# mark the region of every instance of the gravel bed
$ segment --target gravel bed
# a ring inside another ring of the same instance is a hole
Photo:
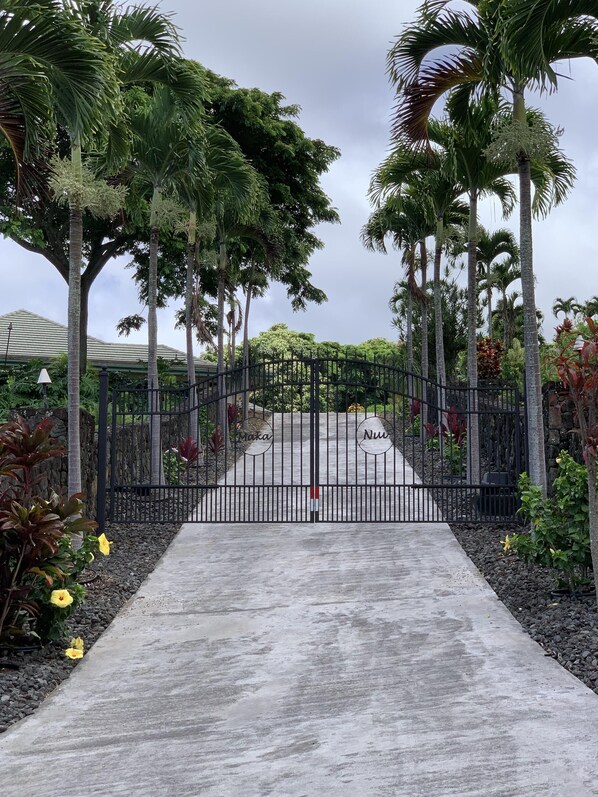
[[[527,566],[511,553],[503,553],[501,542],[507,534],[517,531],[521,532],[521,527],[507,528],[503,525],[482,526],[464,525],[451,525],[452,530],[461,546],[486,579],[497,595],[530,636],[543,647],[547,655],[551,656],[589,687],[598,694],[598,614],[595,596],[587,597],[556,596],[550,592],[555,588],[555,572],[535,566]]]

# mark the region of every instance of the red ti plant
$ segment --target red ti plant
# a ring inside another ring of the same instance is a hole
[[[594,580],[598,600],[598,491],[596,483],[598,450],[598,326],[589,316],[586,320],[587,332],[582,340],[573,334],[561,334],[557,336],[556,345],[555,363],[559,377],[564,387],[568,389],[568,397],[574,405],[574,417],[581,440],[584,459],[587,467],[590,543]]]
[[[443,424],[443,429],[445,434],[450,434],[453,440],[457,445],[461,446],[465,439],[467,430],[467,421],[466,417],[458,413],[455,405],[451,405],[446,416],[446,425]]]
[[[410,420],[413,421],[416,417],[420,415],[421,409],[421,402],[417,399],[413,399],[410,410]]]
[[[230,428],[235,425],[239,414],[239,408],[237,404],[232,403],[227,405],[227,415],[229,429]]]
[[[187,470],[188,469],[197,462],[199,454],[199,449],[196,440],[190,436],[180,441],[178,448],[178,452],[181,459],[185,461]]]
[[[209,438],[208,443],[209,447],[213,454],[217,455],[224,447],[224,440],[222,432],[220,426],[217,426],[212,433]]]
[[[87,535],[97,524],[81,517],[82,502],[79,495],[75,495],[67,502],[55,493],[45,499],[35,494],[37,480],[34,467],[45,460],[64,455],[64,449],[56,445],[51,435],[53,421],[48,418],[32,429],[23,418],[0,427],[0,637],[14,638],[32,631],[47,639],[53,625],[52,608],[44,598],[44,589],[63,586],[77,566],[64,543],[73,534]],[[45,619],[43,629],[38,623],[43,615]]]

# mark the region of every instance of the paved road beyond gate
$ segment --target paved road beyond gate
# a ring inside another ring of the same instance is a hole
[[[487,386],[477,389],[440,386],[387,364],[351,359],[312,358],[261,362],[227,372],[188,389],[116,390],[109,394],[107,374],[102,377],[100,416],[100,472],[108,474],[106,494],[99,485],[99,518],[107,505],[112,522],[325,522],[485,521],[512,515],[516,507],[515,492],[524,457],[522,428],[524,414],[517,387]],[[163,459],[151,456],[152,440]],[[470,441],[479,441],[477,454]]]

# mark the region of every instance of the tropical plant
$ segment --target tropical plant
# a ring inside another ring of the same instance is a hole
[[[84,130],[96,115],[98,94],[102,94],[106,84],[106,64],[101,44],[90,36],[77,22],[64,14],[63,4],[57,0],[47,0],[37,3],[26,0],[13,0],[0,16],[0,51],[1,55],[0,80],[2,87],[2,106],[0,110],[0,129],[10,145],[20,176],[26,163],[41,157],[43,149],[49,141],[58,116],[69,118],[77,130]]]
[[[567,589],[571,594],[586,586],[592,567],[592,559],[590,551],[588,494],[588,475],[585,467],[575,462],[569,454],[563,451],[557,459],[559,473],[553,484],[553,495],[549,498],[542,497],[541,487],[532,484],[526,473],[521,475],[518,486],[521,503],[520,513],[530,525],[530,532],[508,535],[503,542],[504,550],[513,552],[526,562],[530,562],[555,570],[560,575],[555,587]]]
[[[121,14],[110,0],[89,3],[82,0],[71,0],[64,4],[64,15],[82,28],[91,40],[100,42],[106,55],[101,65],[105,88],[97,97],[95,117],[84,128],[70,108],[60,109],[61,121],[68,136],[70,147],[70,159],[53,158],[50,165],[52,170],[51,187],[55,197],[69,206],[69,298],[68,302],[69,424],[68,436],[69,460],[69,493],[79,492],[81,485],[80,441],[79,432],[79,405],[81,278],[83,259],[83,214],[86,209],[97,216],[113,217],[124,204],[124,187],[111,185],[101,179],[83,162],[82,149],[88,141],[102,149],[105,162],[113,168],[123,165],[129,153],[129,143],[122,131],[127,129],[122,111],[121,86],[126,83],[167,79],[164,58],[179,54],[175,31],[170,20],[153,9],[140,6],[128,8]],[[110,120],[106,127],[105,118]]]
[[[472,483],[478,483],[480,479],[479,435],[477,409],[475,405],[478,379],[476,346],[477,334],[477,263],[479,223],[478,218],[478,203],[483,196],[494,195],[500,200],[505,218],[512,212],[515,200],[513,189],[505,176],[508,171],[504,166],[487,158],[486,150],[491,141],[492,124],[499,114],[499,105],[487,97],[466,106],[459,105],[456,94],[447,101],[448,118],[451,124],[443,134],[451,144],[446,148],[450,155],[449,165],[455,180],[463,184],[469,203],[469,213],[467,243],[468,338],[467,355],[467,368],[468,382],[471,388],[470,427],[468,438],[468,476]],[[430,133],[435,136],[436,125],[430,124]]]
[[[574,170],[556,147],[554,130],[536,113],[531,115],[526,111],[524,95],[528,86],[558,79],[550,64],[565,58],[592,55],[596,50],[595,16],[588,25],[579,23],[586,4],[565,4],[544,0],[529,3],[523,0],[494,0],[465,2],[465,7],[453,8],[450,0],[423,3],[416,21],[398,37],[388,56],[389,71],[398,91],[397,111],[394,132],[396,138],[421,144],[426,142],[428,121],[436,101],[451,90],[462,108],[479,90],[496,98],[503,89],[509,92],[512,102],[512,119],[505,118],[496,128],[491,156],[518,172],[520,188],[520,251],[525,319],[525,346],[531,479],[546,491],[542,404],[532,248],[532,215],[531,180],[535,173],[536,187],[534,203],[537,212],[544,214],[564,199],[573,181]],[[531,43],[529,29],[534,31]]]
[[[513,233],[505,227],[490,233],[479,224],[477,260],[479,275],[479,289],[486,292],[486,300],[488,331],[488,337],[493,338],[492,319],[492,293],[495,286],[493,269],[495,265],[494,261],[502,255],[507,255],[513,263],[517,262],[518,256],[518,248]]]
[[[556,298],[551,311],[558,320],[558,313],[563,313],[565,318],[569,318],[570,315],[574,316],[581,311],[582,307],[574,296],[572,296],[566,299],[559,297]],[[586,315],[591,315],[591,313],[586,313]]]
[[[369,192],[371,200],[379,204],[383,197],[397,196],[409,186],[415,187],[424,208],[428,208],[430,219],[435,229],[434,268],[433,272],[434,298],[436,379],[440,386],[446,385],[446,367],[444,347],[441,287],[441,261],[443,248],[452,228],[466,222],[467,207],[457,199],[464,193],[464,187],[447,173],[446,138],[442,135],[447,129],[438,124],[435,140],[436,148],[426,153],[415,153],[410,149],[398,147],[385,159],[375,172],[371,180]],[[444,404],[441,396],[440,405]]]
[[[435,227],[426,215],[425,209],[414,195],[409,193],[404,195],[386,197],[373,212],[362,229],[361,240],[366,248],[386,253],[385,238],[390,237],[393,247],[403,250],[402,261],[405,271],[407,288],[406,329],[407,369],[411,375],[414,371],[413,348],[413,299],[419,303],[423,320],[427,315],[427,297],[424,291],[417,286],[416,273],[418,266],[422,267],[422,260],[418,264],[417,249],[420,244]],[[422,376],[427,377],[428,363],[427,324],[422,321],[422,343],[420,351],[420,365]],[[394,295],[390,301],[391,309],[396,299]],[[422,271],[422,278],[425,278],[425,265]]]
[[[134,150],[137,167],[135,178],[148,192],[150,197],[149,208],[148,345],[148,383],[151,424],[151,482],[162,483],[162,459],[159,430],[156,420],[159,407],[159,379],[157,359],[158,250],[160,230],[174,230],[185,218],[185,210],[178,200],[176,192],[179,186],[201,171],[202,163],[200,143],[203,136],[198,118],[188,119],[168,87],[158,87],[132,120],[131,125],[134,136]]]
[[[487,380],[495,380],[501,375],[501,365],[503,354],[503,346],[501,341],[487,337],[477,341],[477,349],[478,371],[480,379]]]
[[[568,398],[574,405],[576,426],[580,436],[583,454],[587,469],[587,489],[590,545],[597,599],[598,601],[598,487],[597,483],[598,469],[597,463],[598,453],[598,324],[589,316],[586,320],[587,330],[584,334],[583,343],[579,346],[577,338],[574,334],[559,335],[555,343],[555,356],[554,360],[561,382],[568,390]]]
[[[500,292],[500,298],[497,309],[502,317],[502,328],[503,342],[506,349],[510,347],[514,338],[515,331],[514,320],[514,309],[517,301],[522,295],[518,292],[513,290],[509,296],[508,291],[512,284],[521,278],[521,271],[516,259],[511,256],[502,261],[494,263],[486,279],[489,284]]]
[[[33,429],[22,418],[0,427],[0,638],[13,642],[23,638],[39,638],[43,641],[56,638],[64,631],[64,621],[84,598],[85,590],[76,580],[98,546],[98,539],[90,534],[97,524],[82,517],[82,502],[77,494],[66,500],[53,492],[44,499],[37,494],[38,466],[47,460],[64,455],[64,449],[56,445],[51,436],[53,421],[47,418]],[[73,538],[82,539],[83,544],[75,551]]]

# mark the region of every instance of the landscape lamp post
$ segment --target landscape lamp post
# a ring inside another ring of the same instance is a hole
[[[48,410],[47,387],[52,381],[48,373],[47,369],[42,368],[39,375],[37,382],[38,385],[41,385],[43,401],[44,409],[46,413]]]

